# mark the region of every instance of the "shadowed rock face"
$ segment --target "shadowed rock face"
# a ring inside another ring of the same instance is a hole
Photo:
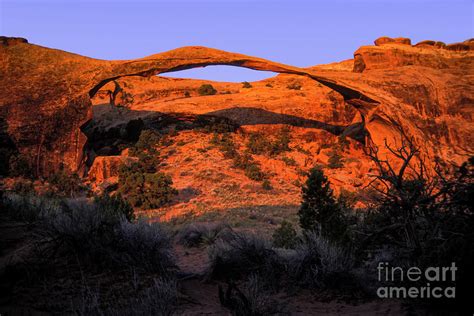
[[[0,136],[6,139],[28,158],[37,175],[47,175],[64,163],[73,170],[82,170],[84,159],[83,150],[86,138],[79,129],[92,118],[91,98],[106,84],[119,78],[134,76],[148,77],[163,73],[213,65],[229,65],[308,77],[342,95],[346,103],[355,107],[360,113],[368,131],[376,143],[382,143],[384,137],[397,137],[393,124],[400,124],[420,142],[438,141],[448,134],[449,142],[441,141],[445,151],[465,155],[472,150],[472,143],[462,144],[463,150],[459,150],[459,144],[452,139],[463,138],[448,128],[441,135],[433,136],[439,123],[436,119],[445,115],[457,115],[460,111],[465,119],[471,122],[471,111],[466,104],[472,101],[472,78],[466,76],[472,69],[472,53],[468,51],[459,52],[444,50],[442,56],[445,60],[450,61],[448,70],[439,62],[417,63],[417,61],[431,60],[434,49],[422,54],[421,49],[405,44],[396,49],[389,43],[379,46],[364,47],[356,52],[356,64],[364,65],[362,74],[329,67],[316,67],[305,69],[277,63],[259,58],[202,47],[185,47],[139,59],[124,61],[108,61],[93,59],[62,51],[29,44],[25,40],[1,37],[0,42],[0,119],[4,122]],[[414,56],[415,64],[397,62],[406,55]],[[466,133],[473,129],[471,124],[464,128]],[[453,98],[459,102],[446,101],[445,98]],[[420,73],[419,65],[424,67],[424,73]],[[424,127],[429,125],[434,130],[429,131]],[[438,155],[435,149],[431,154]],[[462,79],[456,81],[456,76]]]

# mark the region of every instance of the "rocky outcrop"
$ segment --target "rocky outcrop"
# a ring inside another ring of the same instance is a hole
[[[133,76],[152,76],[162,73],[212,65],[230,65],[247,68],[306,76],[337,91],[348,100],[356,99],[371,103],[377,103],[374,99],[334,80],[323,77],[313,71],[277,63],[254,57],[202,47],[185,47],[139,59],[127,61],[106,61],[93,59],[61,51],[20,42],[14,45],[0,46],[0,83],[3,87],[0,93],[0,118],[7,122],[7,133],[19,151],[27,157],[37,175],[46,175],[55,170],[63,163],[73,170],[80,170],[84,162],[83,149],[86,139],[80,130],[81,126],[91,119],[91,99],[102,86],[120,77]]]
[[[380,37],[374,41],[374,44],[377,46],[382,46],[382,45],[390,43],[391,44],[396,44],[411,45],[411,40],[408,38],[400,37],[396,38],[384,37]]]

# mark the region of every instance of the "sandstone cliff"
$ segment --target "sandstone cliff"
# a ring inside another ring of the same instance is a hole
[[[87,138],[80,129],[92,119],[92,98],[106,85],[120,78],[151,77],[150,90],[172,95],[184,81],[155,78],[157,74],[210,65],[230,65],[287,74],[270,79],[276,87],[288,85],[289,81],[303,81],[304,91],[288,89],[271,100],[267,97],[266,106],[273,113],[279,108],[281,113],[294,114],[307,119],[316,118],[322,123],[336,123],[345,127],[358,122],[377,145],[383,145],[385,138],[396,144],[399,125],[422,146],[429,158],[439,157],[457,164],[473,154],[472,137],[474,130],[472,122],[473,100],[473,60],[472,41],[448,46],[423,44],[412,46],[408,40],[378,40],[375,46],[365,46],[356,51],[354,60],[338,64],[325,65],[304,69],[277,63],[258,58],[201,47],[186,47],[131,61],[103,61],[29,44],[25,40],[2,37],[0,48],[1,72],[0,110],[2,145],[16,148],[28,158],[37,175],[47,175],[62,163],[74,170],[85,170],[84,148]],[[238,115],[228,109],[240,104],[262,108],[257,99],[269,94],[266,84],[254,84],[258,89],[235,94],[213,96],[190,104],[188,99],[179,97],[157,105],[155,96],[146,101],[140,96],[136,97],[141,110],[224,114],[238,120]],[[364,135],[359,127],[355,136]],[[336,133],[352,131],[344,128]],[[330,109],[324,110],[325,104],[330,104]],[[228,89],[243,90],[235,86]]]

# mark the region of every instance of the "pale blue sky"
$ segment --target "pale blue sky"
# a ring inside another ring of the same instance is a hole
[[[473,37],[473,0],[329,0],[325,1],[295,0],[156,0],[127,1],[97,0],[0,0],[0,34],[25,37],[32,43],[102,59],[126,59],[135,58],[187,45],[202,45],[252,55],[298,66],[307,66],[349,59],[358,46],[372,44],[374,39],[380,36],[410,37],[414,43],[427,39],[441,40],[448,43],[460,41]],[[172,76],[203,78],[226,81],[251,81],[263,78],[269,74],[232,67],[209,67],[175,73]]]

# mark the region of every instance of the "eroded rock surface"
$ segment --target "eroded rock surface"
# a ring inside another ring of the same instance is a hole
[[[469,50],[472,40],[444,48],[427,45],[411,46],[409,39],[377,40],[377,46],[364,46],[355,52],[353,61],[313,67],[305,69],[277,63],[259,58],[202,47],[185,47],[139,59],[126,61],[104,61],[30,44],[22,40],[2,38],[0,48],[0,111],[2,146],[14,147],[26,156],[37,175],[47,175],[64,163],[72,170],[84,170],[84,146],[87,140],[80,128],[92,119],[92,104],[90,98],[105,91],[116,79],[127,80],[133,76],[149,77],[168,72],[212,65],[230,65],[285,74],[275,77],[273,84],[278,85],[290,80],[304,80],[304,91],[288,89],[296,103],[278,105],[283,109],[291,107],[297,110],[300,106],[299,117],[311,119],[310,110],[325,113],[320,104],[335,102],[337,117],[332,123],[348,124],[343,119],[346,105],[359,113],[356,119],[351,113],[351,123],[359,121],[377,145],[383,145],[385,139],[397,139],[399,125],[426,149],[428,155],[459,163],[473,153],[473,130],[472,117],[474,95],[473,91],[473,51]],[[223,104],[252,104],[258,109],[265,109],[265,105],[254,100],[259,95],[269,94],[267,86],[257,86],[251,93],[242,93],[210,96],[197,102],[181,97],[172,100],[160,109],[175,112],[189,111],[196,113],[219,112],[231,117],[236,114],[226,108],[212,106],[212,99]],[[174,94],[182,83],[169,79],[149,88],[159,95],[165,93]],[[159,111],[152,106],[147,106],[146,111]],[[138,96],[137,102],[146,102]]]

